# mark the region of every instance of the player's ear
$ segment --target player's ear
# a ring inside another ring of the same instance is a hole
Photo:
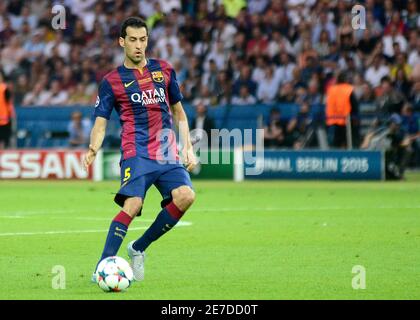
[[[125,46],[125,42],[124,38],[120,37],[119,38],[119,45],[124,48]]]

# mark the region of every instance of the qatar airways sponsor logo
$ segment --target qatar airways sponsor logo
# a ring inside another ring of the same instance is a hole
[[[166,98],[165,91],[162,87],[157,89],[149,90],[142,91],[141,93],[135,93],[131,94],[130,98],[132,102],[137,103],[141,103],[143,107],[144,106],[161,103],[166,103]]]
[[[63,150],[57,151],[11,151],[0,152],[0,179],[88,179],[92,178],[92,171],[86,172],[83,167],[82,163],[83,151],[67,151]]]

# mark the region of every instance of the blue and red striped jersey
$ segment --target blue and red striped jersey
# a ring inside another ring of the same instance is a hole
[[[142,70],[127,68],[122,65],[105,75],[99,86],[99,91],[95,107],[94,116],[104,117],[109,120],[112,110],[115,109],[119,116],[122,128],[121,135],[121,149],[123,160],[134,156],[139,156],[155,160],[179,160],[175,136],[172,130],[172,114],[169,106],[178,102],[183,98],[178,85],[175,72],[171,65],[166,61],[155,59],[147,59],[147,64]]]

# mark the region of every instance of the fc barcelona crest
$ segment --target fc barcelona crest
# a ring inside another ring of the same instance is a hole
[[[164,77],[162,71],[153,71],[155,72],[151,72],[152,77],[153,81],[158,82],[162,82],[164,81]]]

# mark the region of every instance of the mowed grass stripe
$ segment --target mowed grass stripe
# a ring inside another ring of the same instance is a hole
[[[0,280],[9,288],[0,294],[0,299],[420,299],[420,253],[419,197],[420,184],[408,181],[388,183],[376,182],[294,182],[286,181],[241,183],[194,181],[197,201],[183,219],[193,222],[192,227],[173,230],[149,248],[146,264],[146,282],[136,283],[125,294],[105,294],[97,287],[89,283],[90,275],[103,247],[106,233],[39,235],[29,237],[0,237]],[[40,214],[21,219],[0,219],[0,232],[33,232],[37,230],[59,230],[106,229],[119,208],[113,202],[113,193],[118,187],[118,182],[67,182],[1,181],[0,186],[1,216],[11,212],[48,212],[47,216]],[[152,221],[160,209],[160,194],[152,188],[147,195],[142,217],[136,219],[118,254],[126,259],[126,244],[143,232],[132,228],[144,226],[142,220]],[[366,267],[367,277],[365,290],[355,290],[351,287],[354,264]],[[54,290],[51,286],[53,275],[51,271],[56,264],[66,268],[66,290]],[[99,220],[85,220],[76,218],[86,217]]]

